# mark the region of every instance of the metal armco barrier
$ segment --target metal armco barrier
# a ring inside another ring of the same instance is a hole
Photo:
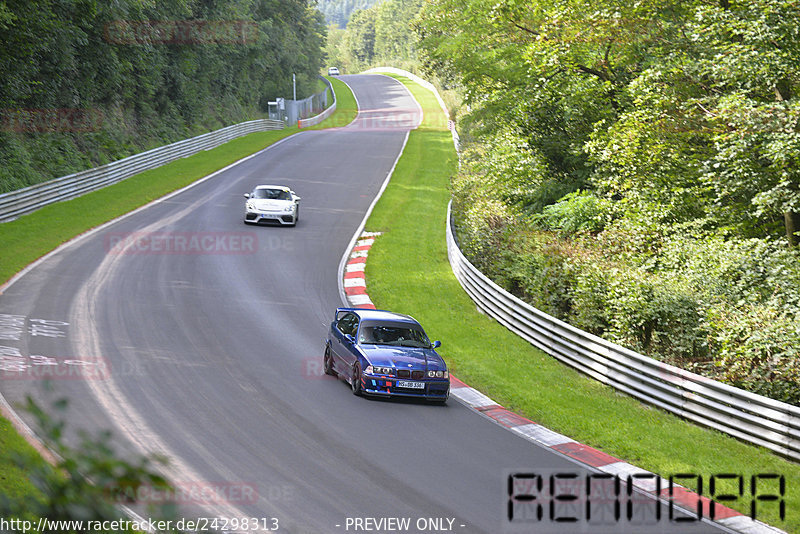
[[[304,119],[299,119],[297,123],[300,129],[318,124],[330,116],[336,110],[337,104],[336,94],[330,81],[321,76],[320,77],[327,85],[333,97],[333,104],[316,116]]]
[[[187,157],[205,150],[212,149],[233,139],[254,132],[283,129],[285,124],[281,121],[261,119],[233,125],[195,137],[127,157],[99,167],[76,173],[0,195],[0,222],[6,222],[55,202],[71,199],[123,180],[141,172],[161,166],[181,158]]]
[[[446,237],[450,264],[457,279],[468,294],[484,312],[538,348],[562,362],[641,401],[658,407],[700,424],[720,431],[742,440],[765,447],[779,454],[800,461],[800,408],[739,389],[660,362],[580,330],[540,311],[507,292],[490,280],[465,258],[454,239],[450,209],[448,205]]]

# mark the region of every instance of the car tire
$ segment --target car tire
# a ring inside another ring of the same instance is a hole
[[[360,363],[356,362],[353,367],[351,378],[351,388],[354,395],[359,396],[362,394],[361,381],[361,370]]]
[[[323,362],[325,374],[331,376],[338,376],[337,372],[333,368],[333,364],[332,355],[330,350],[330,346],[326,346],[324,357],[324,362]]]

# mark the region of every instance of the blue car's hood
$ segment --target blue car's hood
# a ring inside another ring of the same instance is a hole
[[[389,366],[403,369],[430,370],[447,370],[446,366],[442,358],[432,349],[376,345],[368,345],[361,345],[364,354],[372,365],[383,366]]]

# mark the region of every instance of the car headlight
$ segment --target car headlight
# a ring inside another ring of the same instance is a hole
[[[254,203],[248,202],[246,204],[246,209],[249,210],[255,210],[255,208]]]
[[[449,378],[449,375],[448,371],[436,370],[429,370],[427,373],[428,378]]]
[[[291,205],[285,208],[284,209],[285,212],[292,212],[294,209],[294,205]]]
[[[389,367],[373,366],[369,366],[368,369],[372,369],[372,374],[387,375],[393,375],[393,368]]]

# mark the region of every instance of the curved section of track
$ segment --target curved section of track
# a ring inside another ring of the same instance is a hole
[[[170,476],[180,485],[208,483],[255,488],[255,494],[231,495],[199,506],[203,515],[278,517],[282,533],[346,532],[347,517],[451,518],[453,531],[495,533],[503,530],[506,469],[543,467],[579,471],[568,459],[534,446],[454,401],[444,408],[415,402],[373,401],[352,396],[343,382],[322,375],[323,338],[335,307],[341,305],[337,282],[339,259],[400,152],[407,130],[409,112],[417,105],[399,82],[381,76],[342,76],[355,92],[362,111],[358,121],[344,129],[302,132],[201,184],[111,225],[52,256],[15,282],[0,298],[0,313],[21,317],[20,335],[0,343],[18,350],[21,360],[42,362],[42,357],[104,364],[109,371],[80,380],[53,380],[54,392],[46,393],[40,380],[1,380],[0,391],[12,404],[30,394],[43,401],[47,396],[70,398],[69,428],[112,429],[124,451],[166,454],[171,459]],[[302,197],[300,221],[295,228],[244,226],[242,194],[261,183],[288,184]],[[119,242],[132,236],[162,238],[162,248],[157,250],[152,240],[125,250]],[[199,250],[164,243],[165,239],[204,239]],[[653,530],[670,532],[668,523]]]

